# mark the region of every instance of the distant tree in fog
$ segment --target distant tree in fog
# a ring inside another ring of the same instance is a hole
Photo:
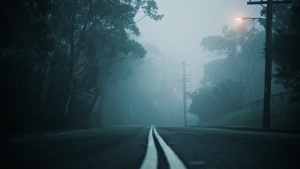
[[[123,124],[166,124],[170,125],[181,124],[182,120],[177,117],[181,109],[182,104],[177,104],[181,102],[182,93],[173,90],[178,84],[178,77],[174,70],[178,68],[176,63],[172,63],[169,58],[162,53],[156,46],[147,44],[145,47],[147,51],[147,55],[144,59],[135,61],[128,63],[123,63],[124,61],[117,62],[112,68],[112,75],[109,79],[109,85],[104,100],[103,106],[98,108],[102,110],[102,121],[104,125]]]
[[[235,82],[231,80],[226,80],[216,84],[217,85],[204,86],[195,92],[188,94],[192,101],[192,102],[188,110],[191,113],[197,115],[201,122],[216,120],[221,117],[236,110],[242,105],[245,98],[245,88],[240,84],[242,83]]]
[[[209,36],[202,39],[201,45],[204,49],[209,51],[216,55],[216,58],[221,57],[221,58],[212,61],[204,65],[204,76],[209,79],[213,83],[217,83],[223,80],[230,79],[237,81],[243,84],[246,88],[246,94],[248,101],[260,98],[261,96],[261,91],[259,86],[263,84],[263,78],[260,78],[261,74],[263,74],[264,66],[263,50],[264,36],[265,35],[264,31],[259,31],[254,27],[254,23],[245,21],[247,22],[240,25],[240,26],[234,29],[230,29],[226,26],[223,27],[223,36]]]

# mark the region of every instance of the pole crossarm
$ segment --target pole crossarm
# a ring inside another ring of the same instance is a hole
[[[190,82],[190,81],[186,79],[189,79],[185,77],[190,75],[187,75],[185,70],[186,66],[191,66],[189,65],[187,65],[185,61],[183,61],[181,65],[177,65],[180,66],[184,67],[183,68],[183,74],[179,76],[182,76],[182,80],[179,82],[183,82],[183,101],[184,117],[184,125],[187,126],[187,119],[186,104],[186,82]]]
[[[267,0],[263,1],[265,0],[257,1],[253,1],[249,0],[249,2],[247,2],[247,5],[255,5],[259,4],[263,5],[264,4],[268,4]],[[291,3],[294,1],[292,0],[273,0],[272,3],[273,4],[282,4]]]

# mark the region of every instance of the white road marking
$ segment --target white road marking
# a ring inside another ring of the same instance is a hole
[[[179,158],[173,151],[165,142],[160,136],[157,132],[154,126],[152,125],[150,129],[149,135],[148,138],[148,144],[146,154],[143,162],[140,168],[141,169],[157,169],[158,165],[158,159],[157,152],[152,133],[154,132],[155,135],[158,141],[164,152],[164,154],[167,160],[170,169],[186,169],[185,165],[183,163]]]
[[[147,146],[146,155],[142,164],[140,168],[141,169],[156,169],[157,167],[158,159],[157,155],[157,151],[155,145],[152,132],[153,130],[153,126],[151,126],[148,138],[148,144]]]
[[[165,142],[160,136],[157,132],[154,126],[153,127],[154,133],[159,143],[163,150],[169,165],[169,168],[172,169],[186,169],[185,165],[183,163],[179,158],[173,151]]]

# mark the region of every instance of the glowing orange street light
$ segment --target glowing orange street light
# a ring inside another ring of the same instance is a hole
[[[259,21],[264,18],[259,18],[245,17],[238,17],[235,19],[239,21],[244,20],[259,20]]]
[[[266,25],[266,19],[264,18],[257,18],[253,17],[255,18],[251,17],[238,17],[234,18],[238,21],[251,20],[257,20],[264,28]]]

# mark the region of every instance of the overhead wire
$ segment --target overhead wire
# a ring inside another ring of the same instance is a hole
[[[255,12],[258,7],[258,5],[255,6],[255,7],[251,12],[249,16],[250,16]]]
[[[225,7],[229,1],[230,0],[226,0],[221,9],[219,13],[215,19],[214,19],[213,23],[209,28],[207,32],[207,34],[209,34],[214,26],[215,26],[217,20],[220,18],[221,14],[223,11]]]
[[[238,2],[242,2],[240,0],[236,0],[233,4],[229,11],[228,11],[226,15],[223,15],[223,18],[226,18],[230,17],[233,11],[236,11],[234,9],[238,3]],[[244,2],[243,1],[243,3],[244,3]],[[225,19],[223,19],[223,20],[224,20]]]
[[[221,69],[222,68],[224,67],[229,60],[229,59],[235,55],[236,48],[244,43],[246,39],[245,37],[249,35],[249,34],[254,28],[258,22],[255,22],[251,28],[248,32],[248,33],[244,35],[242,40],[235,46],[234,51],[231,55],[229,55],[221,66],[217,69],[216,70],[215,72],[211,74],[208,78],[208,80],[212,79],[212,77],[214,77]]]
[[[222,6],[222,7],[220,11],[217,16],[209,27],[209,29],[205,32],[207,32],[206,35],[207,35],[211,32],[213,27],[214,27],[217,22],[217,20],[219,20],[221,15],[229,1],[230,0],[226,0]],[[191,53],[195,54],[198,49],[196,49]],[[238,0],[235,1],[237,2]]]
[[[207,36],[212,30],[212,29],[216,24],[219,19],[221,19],[221,18],[221,16],[225,16],[226,17],[222,17],[223,18],[229,17],[229,14],[230,16],[232,12],[235,6],[236,7],[238,3],[238,2],[242,2],[238,0],[234,1],[233,5],[232,6],[229,11],[229,13],[227,10],[226,14],[227,13],[226,15],[222,15],[221,14],[226,12],[224,10],[227,5],[229,1],[227,0],[223,5],[219,13],[216,18],[215,18],[213,22],[209,28],[206,34]],[[248,9],[248,5],[245,5],[244,11],[247,7]],[[196,48],[195,51],[192,53],[195,53],[196,52]],[[216,73],[219,71],[218,69]],[[254,8],[253,12],[255,10]],[[222,41],[218,42],[221,43],[221,42]],[[224,65],[226,64],[225,62]],[[242,3],[244,3],[243,1]],[[222,65],[221,67],[223,67]],[[219,69],[221,69],[220,67]],[[251,11],[251,8],[250,9]]]
[[[207,35],[211,32],[213,27],[214,27],[217,22],[217,20],[218,20],[222,17],[220,17],[225,8],[226,5],[228,4],[229,0],[225,1],[225,2],[222,7],[219,13],[212,23],[209,28],[206,32],[207,32],[206,35]],[[239,3],[239,0],[236,0],[233,4],[233,6],[232,6],[230,11],[232,11],[232,10],[236,5],[238,1]],[[196,48],[193,53],[196,53],[196,49],[197,50]],[[224,16],[223,14],[222,16]]]
[[[246,33],[243,37],[242,41],[241,41],[236,45],[233,53],[227,57],[227,58],[221,66],[213,73],[212,73],[208,79],[211,79],[214,75],[215,77],[215,74],[219,72],[221,69],[222,68],[224,67],[231,57],[233,57],[235,54],[236,49],[238,46],[243,44],[245,40],[245,37],[249,35],[249,34],[256,25],[257,23],[256,21],[254,24],[248,32],[249,33]],[[251,16],[254,13],[258,6],[257,6],[253,9],[252,10],[250,13],[251,8],[249,11]],[[245,10],[247,7],[247,5],[246,5],[243,10]],[[221,39],[220,42],[217,44],[221,43]]]
[[[235,2],[232,7],[230,11],[226,16],[226,17],[230,16],[230,15],[232,12],[232,10],[236,5],[238,1],[235,1]],[[222,40],[220,40],[217,44],[216,42],[216,46],[220,45],[222,42]],[[246,7],[244,9],[248,6],[246,4]]]
[[[224,16],[221,18],[225,18],[223,17],[225,16],[229,17],[227,16],[231,15],[232,11],[233,10],[236,5],[237,7],[238,2],[242,2],[238,0],[237,0],[232,3],[232,6],[229,11],[230,12],[226,11],[228,13],[225,15],[220,15],[225,12],[224,10],[227,5],[229,1],[230,0],[226,0],[223,5],[219,13],[212,23],[208,30],[207,31],[206,35],[210,35],[209,34],[212,30],[212,29],[220,18],[222,17],[220,16]],[[219,71],[220,71],[221,68],[226,64],[230,57],[231,57],[233,56],[228,56],[227,60],[211,75],[211,77]],[[239,43],[241,44],[237,44],[237,46],[235,48],[240,45],[244,42],[245,38]],[[252,10],[251,14],[256,10],[257,6]],[[250,30],[252,30],[257,23],[256,22]],[[246,4],[243,10],[243,11],[248,7]],[[250,33],[248,33],[243,37],[245,37]],[[197,51],[195,50],[193,53],[194,53]],[[249,12],[251,9],[250,7],[250,9]],[[242,3],[244,3],[243,1]]]

